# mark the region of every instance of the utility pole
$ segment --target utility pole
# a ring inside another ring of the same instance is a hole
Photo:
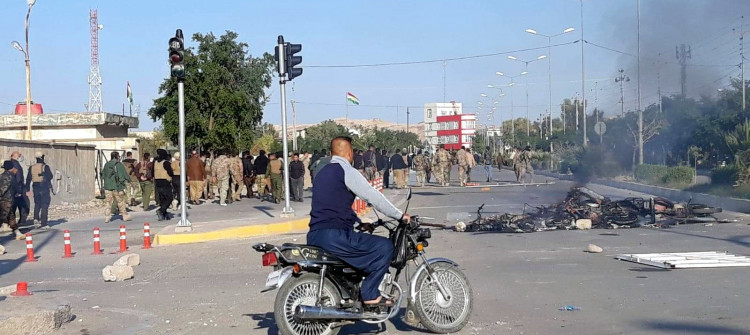
[[[581,10],[581,69],[582,83],[581,81],[582,89],[582,101],[583,123],[583,146],[586,147],[587,145],[587,130],[586,109],[585,86],[585,77],[584,54],[584,48],[585,42],[584,37],[583,14],[583,0],[580,0]]]
[[[409,130],[409,119],[410,113],[409,106],[407,106],[406,117],[406,131],[408,134]]]
[[[682,45],[676,46],[676,58],[680,64],[681,70],[680,75],[681,93],[682,97],[686,95],[686,76],[687,78],[686,69],[688,59],[691,59],[691,46],[684,44],[680,44]]]
[[[621,107],[621,116],[623,116],[623,118],[625,113],[624,110],[624,94],[623,83],[625,82],[629,82],[630,78],[624,74],[624,69],[619,69],[618,71],[619,75],[615,78],[615,82],[620,84],[620,93],[621,97],[620,101]]]
[[[296,124],[296,112],[295,105],[296,101],[294,100],[290,100],[293,112],[293,123],[292,127],[293,145],[293,151],[297,151],[298,149],[297,143]],[[294,87],[294,83],[293,86]],[[294,88],[293,89],[294,92]]]
[[[742,95],[742,111],[744,115],[746,104],[746,89],[745,74],[744,59],[745,61],[744,52],[744,16],[741,16],[741,25],[739,34],[740,36],[740,49],[741,65],[740,63],[741,71]]]
[[[576,92],[576,98],[574,101],[576,102],[574,103],[576,106],[576,132],[578,132],[578,121],[581,117],[578,114],[578,105],[580,102],[580,100],[578,100],[578,92]]]
[[[641,101],[640,78],[640,22],[641,2],[642,1],[638,0],[637,5],[637,16],[638,20],[637,33],[637,98],[638,120],[638,127],[639,131],[638,135],[639,157],[639,164],[644,164],[643,141],[643,113],[641,107]],[[683,81],[683,88],[684,86],[684,79]],[[684,72],[684,66],[683,68],[683,74]]]
[[[447,61],[444,60],[442,63],[443,69],[443,101],[445,104],[446,100],[446,75]]]
[[[594,112],[596,113],[596,123],[600,122],[599,121],[599,117],[598,92],[598,81],[595,81],[595,86],[594,90],[595,98],[595,108]]]
[[[564,106],[564,104],[561,104],[562,119],[563,127],[563,133],[565,136],[566,132],[566,112]]]

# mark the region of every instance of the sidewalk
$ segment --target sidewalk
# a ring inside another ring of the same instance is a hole
[[[246,217],[231,219],[215,220],[215,213],[202,213],[190,216],[193,231],[189,233],[175,233],[176,223],[166,226],[159,231],[154,238],[154,245],[169,245],[204,242],[228,239],[238,239],[264,235],[296,233],[306,232],[308,228],[311,199],[308,194],[304,203],[291,202],[296,216],[289,218],[280,217],[283,202],[277,205],[271,204],[267,206],[260,204],[250,207],[256,211],[246,213]],[[384,195],[397,206],[405,200],[406,190],[386,190]],[[362,216],[366,216],[372,211],[368,210]],[[234,210],[230,206],[222,208]]]

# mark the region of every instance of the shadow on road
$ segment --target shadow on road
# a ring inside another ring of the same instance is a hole
[[[268,211],[270,210],[274,210],[274,208],[273,207],[265,206],[254,206],[253,208],[258,210],[262,212],[269,217],[276,217]]]
[[[369,324],[362,322],[358,322],[352,325],[343,326],[339,334],[343,335],[354,334],[376,334],[386,332],[388,331],[388,325],[384,324]],[[242,314],[246,317],[249,317],[258,322],[256,327],[252,329],[268,329],[267,335],[278,335],[279,331],[272,311],[267,313],[255,314]],[[410,332],[417,331],[417,329],[412,328],[402,321],[405,312],[403,308],[397,317],[390,320],[398,332]]]
[[[747,329],[742,329],[728,326],[708,325],[702,323],[680,322],[673,322],[657,320],[643,322],[642,327],[649,330],[660,333],[696,334],[723,334],[727,335],[742,334],[746,334],[748,333]]]
[[[34,241],[34,250],[38,251],[42,249],[56,236],[61,232],[54,230],[50,230],[48,231],[33,233],[33,237],[37,240]],[[4,260],[0,260],[0,277],[14,270],[22,264],[25,260],[27,256],[23,256],[16,259]],[[15,248],[21,248],[25,249],[25,241],[15,241],[10,244],[5,244],[6,237],[2,241],[7,248],[11,244]],[[7,240],[13,240],[12,236],[11,238],[7,238]],[[35,257],[39,259],[39,256]]]

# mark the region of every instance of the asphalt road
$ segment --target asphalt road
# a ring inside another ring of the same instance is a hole
[[[427,252],[428,257],[447,257],[459,263],[473,285],[475,301],[470,323],[459,334],[750,334],[749,268],[662,270],[613,259],[617,253],[725,251],[750,255],[750,219],[745,214],[723,213],[724,217],[739,219],[737,223],[683,225],[663,230],[645,228],[612,230],[558,231],[526,234],[466,233],[435,231]],[[259,241],[304,243],[304,235],[297,234],[253,239],[161,247],[140,252],[143,264],[135,268],[135,279],[119,283],[106,283],[101,280],[101,267],[114,261],[118,255],[76,257],[73,261],[58,259],[19,265],[4,274],[0,264],[0,286],[28,279],[37,299],[65,300],[72,304],[77,319],[60,329],[59,334],[277,334],[272,314],[274,292],[260,293],[269,269],[261,267],[260,255],[249,247]],[[545,186],[473,188],[415,188],[409,212],[431,218],[433,222],[451,224],[472,219],[479,204],[486,203],[485,212],[522,212],[525,203],[532,205],[547,204],[562,200],[572,183],[549,180],[553,183]],[[345,327],[340,334],[382,333],[387,334],[420,333],[397,320],[379,327],[359,324]],[[630,192],[603,187],[593,188],[614,199],[629,196]],[[600,255],[582,252],[590,242],[605,249]],[[389,190],[385,193],[399,203],[406,190]],[[510,181],[511,175],[506,171],[497,178],[501,182]],[[559,311],[565,305],[577,306],[578,311]],[[483,180],[483,171],[476,169],[474,175],[475,180]]]

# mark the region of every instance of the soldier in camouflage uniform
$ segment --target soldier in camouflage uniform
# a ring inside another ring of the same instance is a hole
[[[416,171],[416,175],[417,183],[420,187],[423,187],[425,183],[426,171],[427,160],[422,153],[421,148],[417,153],[417,155],[413,158],[412,162],[414,170]]]
[[[220,200],[219,202],[221,206],[227,206],[226,199],[229,188],[230,166],[231,163],[229,158],[222,152],[219,152],[219,156],[216,158],[214,160],[211,167],[214,180],[218,187],[218,191]]]
[[[449,152],[445,150],[444,145],[441,145],[435,155],[437,163],[437,173],[441,186],[449,186],[450,182],[450,175],[452,164],[452,158]]]
[[[244,184],[243,167],[242,161],[239,154],[232,156],[230,160],[231,186],[231,193],[233,201],[240,201],[241,199],[242,188]]]
[[[454,163],[454,156],[442,147],[438,153],[440,154],[438,159],[440,163],[441,167],[443,183],[442,186],[450,186],[450,177],[452,166]]]
[[[209,200],[214,198],[215,183],[213,180],[211,165],[213,160],[210,153],[204,152],[202,156],[202,159],[204,163],[204,170],[205,168],[204,174],[205,178],[204,193],[204,199],[208,201]]]
[[[3,166],[4,172],[0,176],[0,223],[2,223],[3,231],[14,231],[17,240],[21,240],[25,238],[18,229],[15,214],[12,209],[14,197],[15,187],[14,179],[18,171],[11,160],[9,160],[4,162]]]
[[[120,155],[117,151],[111,153],[111,159],[103,166],[102,171],[103,187],[105,191],[105,224],[110,221],[112,213],[112,204],[116,203],[120,213],[124,221],[130,221],[131,217],[127,212],[126,196],[124,191],[126,183],[130,182],[130,177],[127,173],[125,167],[120,161]]]
[[[443,174],[437,153],[440,149],[439,147],[435,152],[432,157],[431,166],[431,172],[435,177],[437,183],[441,186],[444,184],[443,179]]]

